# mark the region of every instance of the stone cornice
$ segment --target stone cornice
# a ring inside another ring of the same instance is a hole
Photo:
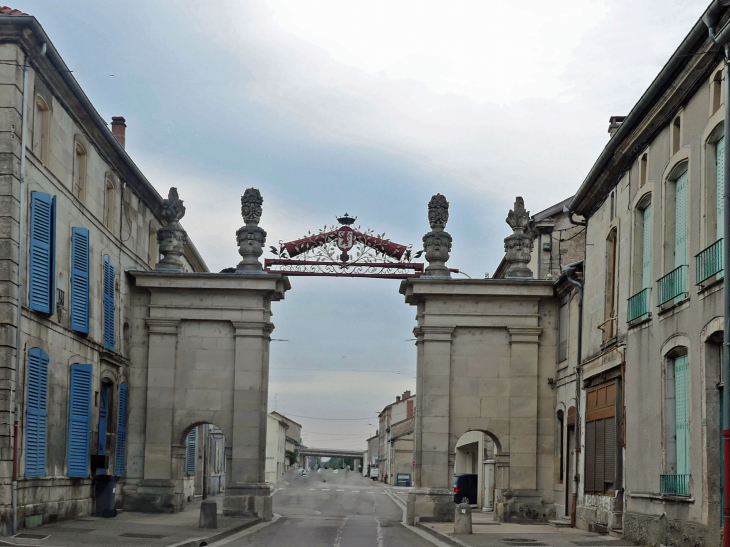
[[[418,338],[418,342],[429,341],[451,341],[455,327],[441,326],[421,326],[414,328],[413,333]]]
[[[543,329],[540,327],[507,327],[510,334],[510,343],[532,343],[537,344],[539,341],[539,337]]]
[[[150,333],[159,334],[171,334],[178,335],[178,327],[181,321],[180,319],[147,318],[146,321]]]
[[[232,324],[236,330],[235,335],[237,337],[269,337],[271,332],[273,331],[275,327],[272,323],[266,322],[247,322],[231,321]]]

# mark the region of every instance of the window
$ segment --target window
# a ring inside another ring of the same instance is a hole
[[[43,164],[48,164],[49,160],[50,144],[50,125],[51,111],[48,102],[43,95],[37,93],[36,97],[35,112],[33,128],[31,137],[33,154],[38,157]]]
[[[97,455],[105,455],[107,448],[107,439],[109,415],[111,407],[111,403],[110,398],[112,390],[112,385],[107,382],[102,382],[100,391],[99,414],[97,448]],[[96,469],[96,474],[104,474],[106,470],[103,468]]]
[[[116,458],[115,465],[115,474],[123,477],[126,473],[126,460],[127,428],[128,398],[128,388],[126,383],[121,383],[119,391],[118,418],[117,433]]]
[[[666,377],[666,393],[665,416],[666,430],[665,434],[666,442],[666,470],[668,474],[689,475],[689,462],[688,377],[688,356],[685,354],[669,360],[667,364]]]
[[[641,158],[639,165],[639,187],[643,187],[646,183],[648,178],[648,153],[644,153]]]
[[[29,286],[29,307],[36,311],[47,314],[54,314],[55,270],[55,231],[56,199],[48,194],[40,192],[31,192],[30,221]]]
[[[116,196],[115,185],[108,177],[105,181],[105,203],[104,224],[110,231],[114,232],[116,213]]]
[[[674,258],[675,256],[674,264],[675,268],[687,264],[687,212],[688,176],[686,171],[676,180],[675,187],[675,211]]]
[[[616,300],[616,272],[617,250],[617,230],[614,228],[610,233],[606,241],[606,254],[605,295],[604,322],[602,326],[603,334],[603,341],[606,342],[615,336]]]
[[[716,174],[715,178],[716,188],[716,240],[722,239],[724,235],[724,191],[725,179],[724,136],[717,141],[715,148],[715,154]]]
[[[185,469],[185,475],[196,475],[197,453],[197,443],[198,437],[197,426],[189,432],[186,442]]]
[[[564,443],[564,414],[563,410],[558,410],[557,415],[558,436],[557,434],[558,441],[559,455],[558,461],[559,465],[559,483],[563,483],[564,479],[564,454],[565,450]]]
[[[681,115],[677,115],[672,123],[671,130],[671,155],[676,154],[680,150],[681,146]]]
[[[89,450],[92,368],[91,364],[73,364],[71,368],[69,406],[68,449],[68,477],[87,477],[89,473]]]
[[[109,255],[104,255],[103,262],[103,314],[104,336],[104,344],[107,349],[115,350],[115,271],[113,263]]]
[[[559,307],[558,334],[558,364],[566,360],[568,356],[568,340],[569,318],[569,308],[567,302]]]
[[[74,175],[73,178],[73,193],[80,201],[85,203],[86,193],[87,158],[87,154],[85,148],[78,141],[75,145]]]
[[[72,232],[71,267],[71,289],[70,316],[71,328],[76,331],[88,334],[89,330],[89,232],[87,228],[73,227]]]
[[[25,478],[37,478],[46,476],[46,453],[48,370],[49,357],[41,348],[32,348],[28,354],[28,368],[25,443],[26,447],[25,460]]]
[[[688,195],[688,183],[687,162],[684,162],[674,169],[670,177],[665,183],[665,200],[664,245],[665,249],[664,260],[664,268],[667,273],[657,282],[657,305],[661,305],[676,298],[684,298],[687,294],[687,255],[688,209],[687,205]]]
[[[611,220],[616,217],[615,216],[615,192],[611,192],[610,197],[610,218]]]
[[[155,266],[159,259],[159,252],[157,235],[157,231],[154,225],[150,224],[149,234],[148,255],[148,265],[154,270]]]
[[[648,314],[651,308],[650,303],[650,290],[652,281],[651,274],[652,250],[652,217],[651,194],[646,194],[639,202],[635,212],[633,279],[634,295],[628,300],[628,321],[632,321]]]
[[[585,493],[606,493],[614,490],[616,478],[617,439],[616,432],[616,404],[617,384],[615,380],[587,390],[586,395],[585,438]]]
[[[711,110],[710,115],[711,115],[718,111],[723,100],[723,70],[718,70],[715,74],[711,82],[710,89]]]

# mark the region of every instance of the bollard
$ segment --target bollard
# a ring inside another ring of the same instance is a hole
[[[454,534],[472,534],[472,515],[471,506],[468,504],[458,504],[455,509],[454,528]]]
[[[217,529],[217,503],[212,501],[202,501],[200,511],[199,528],[213,529]]]

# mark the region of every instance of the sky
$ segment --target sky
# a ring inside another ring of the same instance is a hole
[[[504,220],[517,195],[524,197],[526,208],[535,213],[574,194],[608,140],[608,117],[627,114],[708,5],[710,0],[362,0],[208,0],[128,0],[124,2],[19,0],[10,6],[35,15],[103,118],[121,115],[127,119],[127,151],[162,195],[175,185],[188,210],[182,223],[213,272],[238,263],[235,231],[242,225],[239,200],[246,187],[258,187],[264,198],[261,226],[268,232],[267,245],[292,240],[334,222],[344,211],[358,217],[358,224],[418,249],[428,228],[427,204],[432,194],[442,192],[451,203],[448,230],[455,240],[449,265],[477,278],[494,271],[503,255],[503,240],[510,232]],[[365,448],[365,439],[375,432],[378,412],[405,390],[415,391],[415,310],[404,303],[395,280],[293,277],[285,300],[274,304],[269,409],[284,413],[304,426],[304,443],[314,447]]]

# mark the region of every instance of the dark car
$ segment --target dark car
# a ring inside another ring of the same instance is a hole
[[[477,503],[478,483],[478,474],[460,474],[454,476],[454,499],[455,503],[467,503],[472,505]]]

